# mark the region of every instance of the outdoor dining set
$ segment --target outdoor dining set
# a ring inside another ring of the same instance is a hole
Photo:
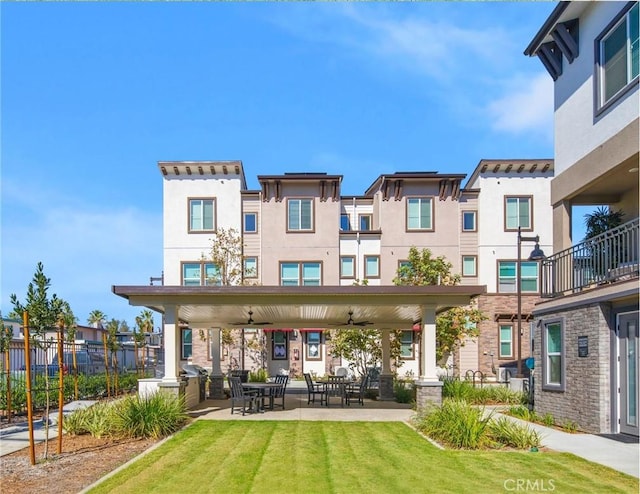
[[[286,390],[289,379],[289,375],[277,375],[265,382],[246,382],[239,376],[230,375],[228,379],[231,398],[231,414],[236,410],[241,411],[243,416],[247,413],[263,413],[269,410],[274,410],[276,406],[285,409],[285,398]],[[319,400],[319,405],[328,407],[332,404],[338,404],[342,407],[349,406],[353,403],[363,405],[369,379],[367,375],[358,381],[343,374],[339,375],[330,375],[314,380],[311,374],[305,372],[304,376],[307,387],[308,398],[307,405],[315,404]]]

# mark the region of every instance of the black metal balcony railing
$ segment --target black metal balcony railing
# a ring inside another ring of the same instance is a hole
[[[637,218],[622,225],[576,245],[547,257],[541,264],[541,277],[542,297],[551,298],[562,296],[606,283],[637,277],[639,270],[639,219]]]

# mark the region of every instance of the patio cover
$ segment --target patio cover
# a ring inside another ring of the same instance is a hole
[[[164,314],[169,306],[176,307],[179,321],[194,327],[218,327],[222,328],[241,327],[238,322],[249,319],[250,309],[254,321],[264,321],[272,323],[265,328],[306,328],[347,327],[348,313],[352,310],[354,322],[368,320],[375,329],[410,329],[415,324],[422,322],[424,308],[429,307],[438,313],[452,307],[467,305],[471,298],[486,292],[486,286],[469,285],[441,286],[174,286],[112,286],[113,293],[127,299],[132,306],[142,306]]]
[[[419,324],[423,330],[421,345],[423,380],[437,380],[435,354],[435,318],[438,313],[453,307],[467,305],[472,298],[486,292],[486,286],[459,285],[455,286],[112,286],[113,293],[127,299],[130,305],[142,306],[164,314],[165,370],[164,382],[175,381],[179,373],[179,328],[182,323],[201,329],[212,328],[255,327],[272,329],[283,328],[352,328],[365,327],[383,330],[383,356],[388,350],[388,329],[410,329]],[[366,326],[348,325],[349,311],[354,322],[369,321]],[[213,362],[215,375],[219,368],[219,362]],[[255,324],[244,323],[251,317]],[[383,357],[383,372],[387,366]]]

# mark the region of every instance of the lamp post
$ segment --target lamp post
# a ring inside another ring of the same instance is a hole
[[[522,242],[535,242],[535,247],[527,259],[530,261],[538,261],[545,258],[544,252],[539,247],[539,235],[527,237],[521,235],[521,227],[518,227],[517,251],[516,272],[517,298],[517,371],[516,378],[523,378],[521,353],[522,349],[522,297],[521,264],[521,248]]]

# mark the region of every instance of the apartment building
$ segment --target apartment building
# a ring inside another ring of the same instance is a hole
[[[637,2],[560,2],[524,51],[526,55],[539,57],[554,81],[555,176],[551,182],[551,203],[553,210],[553,254],[542,263],[542,302],[534,307],[535,411],[541,414],[551,413],[559,423],[571,421],[583,430],[596,433],[620,433],[638,437],[638,367],[638,308],[639,110],[639,8]],[[572,213],[575,205],[606,206],[625,215],[623,224],[585,242],[571,238],[571,223],[582,220]]]
[[[163,178],[164,208],[164,273],[166,285],[203,286],[212,283],[217,267],[207,258],[213,234],[219,228],[234,228],[241,233],[244,283],[262,286],[390,286],[413,246],[430,249],[434,256],[444,256],[452,265],[452,272],[462,274],[461,285],[471,288],[486,285],[488,293],[475,297],[474,303],[489,317],[481,326],[481,338],[467,342],[458,355],[441,364],[450,375],[481,371],[490,379],[501,378],[500,368],[508,368],[514,376],[517,358],[515,272],[518,229],[539,234],[542,249],[551,250],[550,181],[554,172],[553,160],[481,160],[463,188],[466,175],[434,172],[397,172],[378,176],[360,196],[341,195],[342,175],[303,172],[258,176],[259,190],[247,190],[242,162],[159,162]],[[322,375],[348,363],[332,357],[326,329],[342,321],[324,318],[320,327],[283,327],[263,326],[249,314],[245,325],[237,321],[234,344],[219,344],[208,327],[181,326],[177,359],[211,368],[219,351],[222,373],[232,368],[252,369],[265,368],[269,374],[311,372]],[[399,375],[424,376],[421,351],[422,325],[409,323],[401,329],[402,366],[397,371]],[[538,262],[523,261],[523,298],[526,315],[522,341],[522,358],[530,355],[528,322],[531,309],[540,292]],[[362,312],[359,319],[368,320],[373,314]]]

